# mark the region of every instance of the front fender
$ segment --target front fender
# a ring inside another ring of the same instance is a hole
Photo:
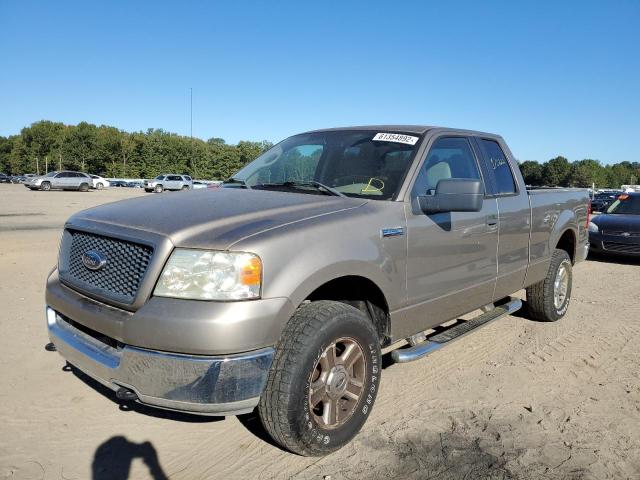
[[[296,308],[316,289],[325,283],[344,276],[361,276],[373,282],[383,293],[391,310],[402,307],[406,299],[406,236],[382,238],[381,229],[387,226],[405,227],[402,204],[388,205],[394,202],[384,202],[384,205],[337,213],[303,221],[256,235],[233,246],[237,250],[255,252],[263,260],[263,298],[287,297]]]

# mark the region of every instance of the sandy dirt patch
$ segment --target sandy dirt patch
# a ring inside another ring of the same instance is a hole
[[[416,363],[388,366],[383,373],[380,393],[371,417],[356,440],[342,450],[324,458],[303,458],[282,451],[265,438],[256,417],[205,418],[169,413],[142,407],[120,408],[111,393],[65,368],[61,356],[43,350],[48,340],[44,318],[44,280],[55,261],[61,229],[68,215],[84,208],[145,193],[139,190],[114,188],[103,192],[31,192],[19,185],[0,185],[0,379],[0,479],[103,479],[142,478],[203,479],[295,478],[306,479],[408,478],[577,479],[640,479],[640,261],[588,261],[576,267],[573,297],[568,315],[557,324],[536,323],[520,316],[509,316]]]

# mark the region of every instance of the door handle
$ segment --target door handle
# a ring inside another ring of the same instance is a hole
[[[487,220],[486,222],[488,227],[496,227],[498,224],[498,216],[496,215],[489,215],[488,217],[487,215]]]

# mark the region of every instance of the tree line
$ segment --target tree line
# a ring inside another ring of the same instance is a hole
[[[214,137],[207,140],[182,136],[159,129],[150,129],[145,132],[128,132],[106,125],[97,126],[86,122],[70,125],[46,120],[37,122],[22,129],[19,135],[0,137],[0,171],[11,174],[38,173],[63,169],[78,170],[110,177],[151,178],[166,172],[186,174],[202,179],[226,179],[273,145],[269,142],[240,141],[237,145],[228,145],[223,138]],[[624,184],[638,184],[640,177],[640,163],[624,161],[615,164],[603,165],[597,160],[587,159],[570,162],[565,157],[559,156],[546,162],[524,161],[520,165],[526,184],[536,186],[556,186],[589,187],[594,184],[599,188],[618,188]]]
[[[559,156],[541,164],[536,161],[525,161],[519,164],[526,184],[534,186],[590,187],[595,184],[596,188],[619,188],[623,185],[636,185],[640,178],[640,162],[631,162],[625,161],[614,164],[602,165],[598,160],[586,159],[570,162],[565,157]]]
[[[45,120],[34,123],[22,129],[19,135],[0,137],[0,171],[12,174],[37,173],[43,174],[48,171],[68,169],[119,178],[152,178],[162,173],[173,173],[188,174],[195,178],[206,179],[226,179],[273,145],[269,142],[240,141],[235,145],[229,145],[221,138],[214,137],[207,140],[182,136],[159,129],[150,129],[145,132],[126,132],[107,125],[97,126],[86,122],[70,125]]]

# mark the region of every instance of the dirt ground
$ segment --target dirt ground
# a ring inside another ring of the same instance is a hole
[[[556,479],[640,478],[640,261],[589,260],[575,268],[573,298],[568,315],[558,323],[536,323],[521,315],[507,317],[418,362],[388,366],[383,372],[380,392],[370,419],[353,443],[326,458],[305,458],[289,454],[268,442],[255,416],[210,418],[169,413],[142,407],[120,407],[111,393],[65,368],[61,356],[44,350],[47,338],[44,316],[44,279],[56,260],[61,227],[68,216],[80,209],[145,193],[135,189],[117,188],[100,192],[31,192],[19,185],[0,185],[0,412],[0,479],[123,479],[127,478],[216,479],[290,478],[311,479],[403,478],[416,479]]]

